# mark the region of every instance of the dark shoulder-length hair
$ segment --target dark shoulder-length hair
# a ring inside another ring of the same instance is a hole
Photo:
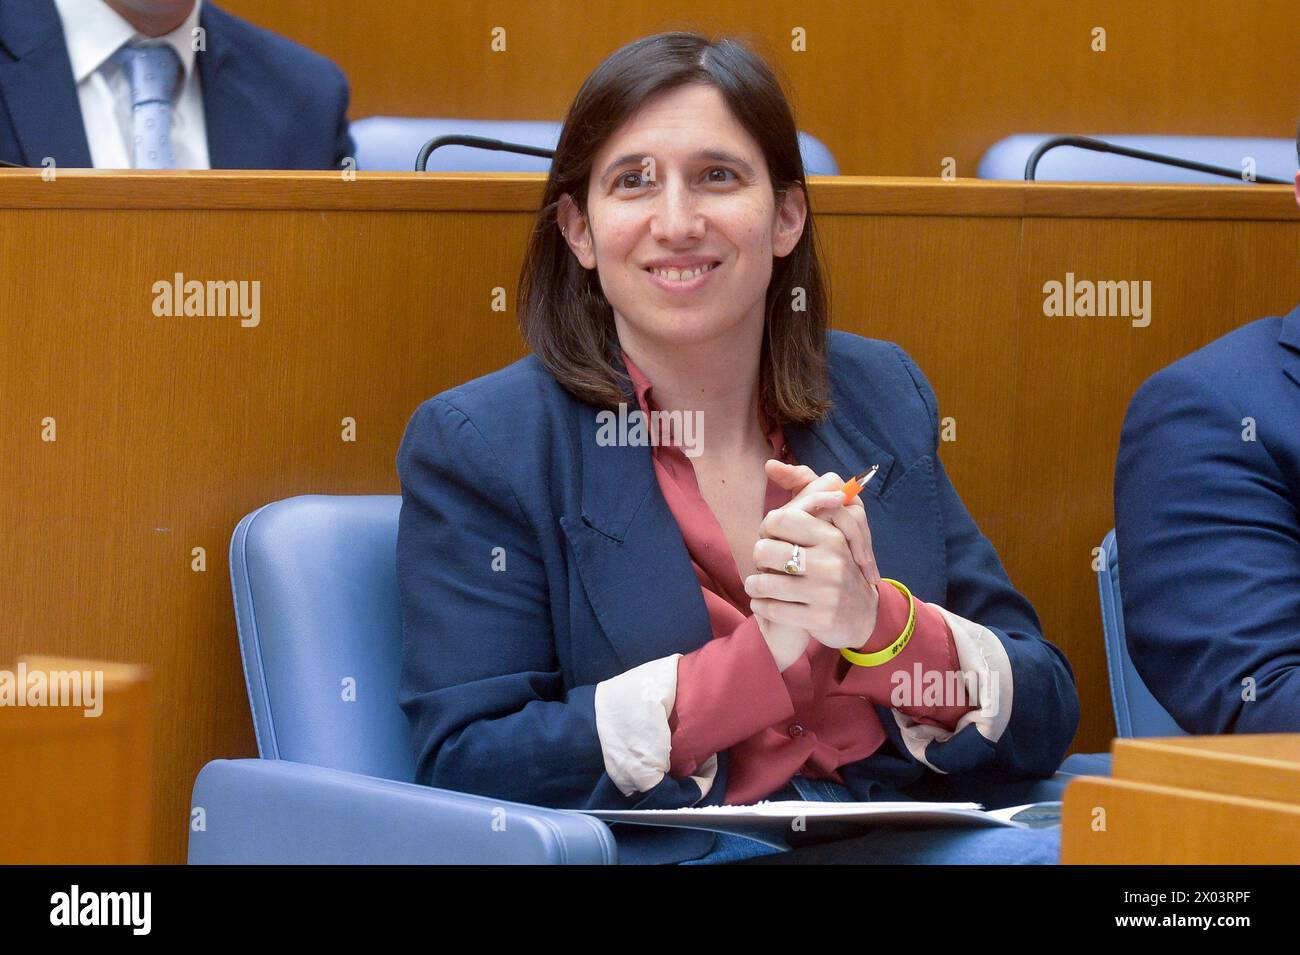
[[[520,276],[518,319],[526,343],[564,388],[580,399],[601,408],[613,408],[635,395],[629,378],[614,363],[619,353],[613,311],[602,290],[596,270],[586,270],[570,251],[556,223],[562,195],[569,194],[583,214],[594,157],[614,131],[652,95],[691,83],[716,86],[731,112],[762,148],[778,207],[791,185],[807,188],[795,121],[781,85],[768,65],[742,42],[726,38],[714,41],[694,32],[667,32],[636,40],[613,53],[594,70],[577,93],[563,125]],[[775,257],[766,299],[765,331],[760,361],[759,396],[766,414],[781,422],[809,423],[823,418],[831,408],[825,356],[829,300],[820,269],[810,204],[802,234],[789,256]]]

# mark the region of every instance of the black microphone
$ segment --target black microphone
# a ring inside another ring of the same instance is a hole
[[[415,171],[425,171],[429,155],[440,146],[459,145],[498,151],[503,151],[545,158],[554,158],[554,150],[521,144],[510,143],[494,139],[468,135],[449,135],[435,138],[424,144],[417,155]]]
[[[0,160],[0,167],[17,168],[23,169],[30,168],[21,164],[15,163],[4,160]]]
[[[1059,146],[1072,146],[1091,151],[1116,154],[1142,160],[1221,176],[1243,182],[1290,185],[1288,181],[1262,176],[1258,176],[1251,180],[1243,179],[1240,171],[1176,157],[1136,149],[1083,136],[1060,136],[1045,140],[1032,151],[1027,160],[1024,177],[1028,181],[1034,181],[1039,161],[1045,153]]]

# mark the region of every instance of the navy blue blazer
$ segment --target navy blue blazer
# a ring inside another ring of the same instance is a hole
[[[710,619],[683,538],[658,485],[648,445],[598,446],[596,409],[567,392],[533,354],[508,366],[428,399],[413,413],[396,458],[403,494],[397,545],[397,571],[404,620],[404,651],[399,700],[412,725],[419,783],[554,808],[668,808],[722,804],[726,790],[726,750],[706,800],[694,779],[666,776],[653,788],[626,798],[606,773],[593,710],[596,684],[652,660],[697,649],[712,638]],[[881,573],[906,583],[916,596],[990,628],[1004,647],[1015,679],[1010,719],[996,746],[969,725],[945,742],[931,742],[925,756],[945,777],[911,756],[888,709],[877,708],[890,739],[873,755],[839,769],[857,799],[962,798],[962,781],[1046,778],[1057,769],[1078,725],[1079,707],[1071,669],[1061,651],[1043,638],[1035,611],[1014,586],[950,483],[937,456],[939,425],[935,392],[898,345],[832,330],[826,347],[834,411],[814,426],[785,425],[785,437],[797,460],[819,473],[850,475],[873,463],[881,469],[862,495]],[[678,861],[708,852],[715,836],[709,831],[615,825],[621,862]],[[493,570],[494,556],[505,556],[505,571]]]
[[[206,32],[206,50],[195,57],[203,100],[210,166],[215,169],[338,169],[345,157],[356,156],[346,117],[349,97],[347,81],[340,69],[325,57],[204,2],[198,23]],[[89,167],[93,165],[61,22],[53,0],[0,0],[0,160],[38,168],[48,156],[60,167]]]
[[[1127,639],[1134,665],[1153,694],[1183,729],[1196,735],[1241,732],[1300,732],[1300,306],[1284,317],[1267,317],[1238,328],[1160,371],[1141,386],[1130,402],[1123,427],[1115,479],[1116,534]]]

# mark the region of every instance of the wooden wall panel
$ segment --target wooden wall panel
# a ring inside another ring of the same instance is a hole
[[[1233,328],[1267,315],[1287,314],[1300,300],[1294,263],[1300,262],[1300,228],[1289,222],[1034,219],[1025,223],[1020,274],[1019,328],[1025,360],[1017,365],[1012,457],[1025,465],[1006,471],[1001,514],[1014,520],[1001,537],[1000,549],[1007,564],[1031,576],[1030,596],[1044,621],[1100,622],[1093,552],[1113,523],[1113,479],[1123,414],[1137,386],[1157,370]],[[1043,283],[1066,280],[1067,271],[1078,279],[1150,281],[1150,325],[1137,328],[1125,317],[1050,317],[1043,314]],[[1082,697],[1097,702],[1108,694],[1105,668],[1085,664],[1075,670]],[[1072,660],[1088,651],[1075,634],[1071,640]],[[1089,739],[1097,723],[1085,717],[1084,727]]]
[[[0,661],[33,652],[148,664],[156,676],[158,768],[153,799],[159,861],[184,859],[186,809],[193,779],[206,760],[256,754],[237,643],[226,554],[238,518],[268,501],[303,493],[398,493],[395,452],[412,410],[428,396],[525,355],[513,314],[513,295],[542,177],[367,175],[347,184],[334,174],[67,171],[51,184],[28,172],[3,171],[0,181],[0,555],[7,627],[0,631]],[[1300,217],[1290,190],[1280,187],[1128,187],[837,178],[814,181],[812,200],[830,273],[835,327],[897,341],[917,359],[957,427],[957,440],[941,447],[944,463],[972,513],[1074,667],[1085,712],[1074,750],[1104,751],[1113,732],[1090,551],[1111,523],[1111,480],[1119,425],[1128,399],[1145,375],[1233,327],[1300,302]],[[1042,314],[1042,283],[1070,270],[1083,277],[1153,281],[1153,322],[1140,330],[1113,319],[1050,319]],[[261,281],[261,324],[243,329],[235,317],[156,317],[151,285],[179,271],[189,278]],[[343,416],[357,419],[358,441],[339,440]],[[511,311],[491,311],[495,287],[507,289]],[[57,420],[57,442],[40,440],[44,417]],[[206,548],[206,570],[191,569],[195,546]]]
[[[221,6],[331,56],[349,75],[353,90],[353,119],[375,114],[561,120],[585,76],[608,54],[633,38],[680,28],[749,36],[790,80],[799,126],[827,143],[845,174],[938,176],[944,156],[956,158],[958,175],[971,176],[990,144],[1014,132],[1151,133],[1292,137],[1300,114],[1299,8],[1290,0],[1255,0],[1229,8],[1212,0],[1081,0],[933,0],[912,4],[826,0],[716,0],[708,4],[635,0],[601,7],[577,0],[397,0],[367,7],[347,0],[228,0]],[[507,51],[494,53],[489,45],[494,27],[506,29]],[[1092,51],[1092,30],[1106,29],[1106,52]],[[806,51],[791,50],[792,29],[806,31]]]

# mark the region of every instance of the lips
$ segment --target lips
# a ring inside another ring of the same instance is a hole
[[[674,271],[682,273],[694,271],[702,268],[706,270],[719,264],[719,260],[698,259],[700,260],[685,260],[678,262],[661,264],[653,263],[644,267],[648,271],[670,272]]]
[[[670,292],[688,292],[696,290],[710,281],[712,277],[722,266],[722,262],[716,262],[705,271],[689,279],[675,279],[665,274],[657,274],[651,267],[644,270],[652,282],[660,288]],[[664,268],[661,272],[681,271]]]
[[[692,292],[712,281],[712,275],[724,266],[722,261],[712,263],[712,268],[694,277],[685,280],[668,278],[664,275],[656,275],[653,269],[642,269],[658,287],[668,292]]]

